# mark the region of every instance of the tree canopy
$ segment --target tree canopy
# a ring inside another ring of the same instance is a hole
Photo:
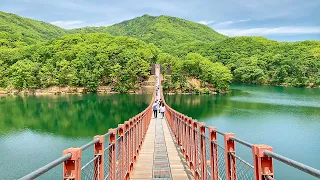
[[[210,43],[192,42],[188,44],[184,44],[171,51],[172,54],[178,57],[182,57],[191,52],[196,52],[207,58],[213,62],[221,62],[230,69],[234,76],[233,82],[239,83],[260,84],[264,84],[285,85],[301,87],[310,86],[320,86],[320,61],[319,57],[320,47],[320,41],[286,42],[279,42],[260,37],[234,37],[215,43]]]
[[[0,58],[5,60],[0,62],[4,66],[8,68],[1,72],[2,77],[0,82],[2,87],[12,86],[17,89],[30,88],[39,88],[53,86],[68,86],[85,87],[90,91],[95,92],[99,85],[113,84],[117,91],[126,92],[131,89],[135,89],[136,83],[148,77],[150,64],[155,61],[159,50],[153,45],[146,44],[142,41],[130,37],[114,36],[106,34],[76,34],[65,36],[45,43],[27,47],[21,50],[21,55],[13,60],[5,56],[8,54],[0,54]]]
[[[220,92],[227,90],[230,82],[241,83],[285,85],[303,87],[316,87],[320,85],[320,41],[286,42],[279,42],[260,37],[238,37],[230,38],[218,33],[207,26],[178,18],[167,16],[152,16],[146,15],[106,27],[90,27],[68,30],[57,27],[47,23],[25,18],[12,14],[0,12],[0,88],[33,89],[55,86],[64,86],[85,87],[88,91],[95,92],[100,85],[111,85],[118,92],[126,92],[137,89],[142,81],[148,78],[152,63],[159,63],[164,67],[170,66],[172,74],[166,77],[167,81],[164,87],[170,90],[179,89],[184,92],[199,92],[193,86],[189,79],[197,79],[200,83],[202,88],[212,87]]]

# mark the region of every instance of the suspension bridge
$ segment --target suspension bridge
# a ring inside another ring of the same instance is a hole
[[[152,179],[157,180],[172,179],[183,180],[187,179],[204,180],[271,180],[276,179],[277,172],[273,165],[275,160],[297,169],[320,179],[320,171],[301,163],[288,158],[273,151],[273,148],[267,145],[257,144],[252,144],[236,137],[234,133],[224,133],[218,130],[217,127],[209,127],[202,123],[176,111],[166,104],[162,91],[161,84],[160,65],[155,65],[155,86],[152,100],[149,106],[142,112],[123,124],[119,124],[117,128],[111,129],[103,135],[94,136],[93,140],[82,146],[77,148],[70,148],[63,151],[62,156],[38,169],[20,178],[20,180],[27,180],[37,178],[59,165],[63,166],[61,174],[57,179],[70,180],[90,179],[91,180],[107,180]],[[152,105],[155,101],[161,99],[166,109],[164,118],[160,115],[154,118]],[[236,145],[244,146],[252,155],[251,163],[244,160],[237,154]],[[82,153],[92,146],[94,150],[91,160],[83,162]],[[217,142],[221,138],[221,143]]]

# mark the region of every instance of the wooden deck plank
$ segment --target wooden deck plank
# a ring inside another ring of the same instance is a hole
[[[156,119],[152,119],[149,127],[143,144],[141,150],[137,159],[137,163],[135,164],[133,172],[130,179],[137,180],[143,180],[152,179],[153,164],[154,146],[155,134],[156,126],[155,128],[156,123]],[[164,136],[167,149],[168,157],[170,165],[172,178],[174,180],[181,180],[194,179],[191,172],[184,159],[182,154],[178,151],[179,147],[175,144],[170,133],[169,128],[165,119],[165,117],[162,121]]]
[[[167,148],[169,161],[173,180],[183,180],[190,179],[190,180],[194,179],[192,173],[187,165],[183,156],[179,150],[179,147],[175,144],[170,132],[169,129],[168,125],[165,119],[163,119],[163,127],[166,144]]]
[[[145,139],[142,145],[141,150],[138,157],[137,156],[137,161],[134,167],[134,169],[130,178],[131,179],[139,179],[143,180],[146,179],[152,179],[152,171],[154,147],[155,133],[155,127],[156,119],[151,119],[148,130],[147,131]]]

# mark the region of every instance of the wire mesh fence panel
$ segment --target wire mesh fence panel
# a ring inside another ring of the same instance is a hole
[[[135,128],[137,129],[135,129],[136,133],[135,144],[135,155],[137,151],[139,146],[139,128],[138,123]]]
[[[236,161],[235,163],[236,165],[236,179],[239,180],[253,180],[254,178],[254,167],[250,164],[239,157],[235,154],[233,153],[229,153],[229,154],[231,161]],[[231,162],[233,163],[235,162]],[[232,172],[231,174],[233,174]]]
[[[196,167],[196,171],[198,172],[199,178],[200,180],[202,179],[201,174],[201,164],[200,166],[201,158],[201,138],[200,129],[198,126],[196,130],[195,129],[196,136],[195,134],[196,138],[196,163],[195,161]]]
[[[224,180],[228,179],[226,177],[226,171],[225,156],[225,151],[224,153],[225,149],[223,147],[218,144],[217,143],[218,151],[218,179],[220,180]]]
[[[128,141],[129,131],[127,131],[124,136],[124,166],[125,172],[124,170],[125,174],[124,174],[125,176],[128,171],[129,169],[129,164],[128,149]]]
[[[133,130],[134,129],[130,128],[130,159],[129,164],[131,167],[131,163],[133,162],[133,137],[134,139],[133,134]]]
[[[207,171],[205,171],[207,179],[206,177],[207,180],[211,180],[214,179],[210,176],[212,176],[211,173],[211,168],[210,155],[211,155],[210,153],[210,149],[211,143],[209,138],[208,137],[206,133],[205,138],[206,147],[205,151],[206,151],[205,157],[206,163],[206,168],[205,170]]]
[[[116,179],[122,179],[123,175],[122,174],[122,139],[123,137],[121,136],[117,138],[116,143]]]
[[[93,159],[88,162],[83,166],[82,165],[81,172],[81,179],[86,180],[99,179],[100,171],[99,173],[100,163],[100,156],[95,156]]]
[[[104,178],[105,180],[107,179],[111,179],[112,173],[112,165],[111,167],[112,161],[111,163],[112,157],[112,148],[115,146],[113,145],[108,145],[104,150]]]
[[[190,152],[191,150],[190,155],[190,160],[193,166],[194,166],[193,169],[195,166],[195,147],[196,149],[195,140],[195,132],[193,128],[189,128],[191,129],[191,139],[190,139],[191,141]]]
[[[186,138],[185,136],[186,140],[186,149],[185,150],[187,155],[189,156],[190,154],[189,147],[190,149],[190,139],[189,126],[188,128],[187,124],[185,124],[186,128]]]

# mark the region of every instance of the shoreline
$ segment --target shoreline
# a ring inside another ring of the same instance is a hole
[[[112,90],[112,88],[108,86],[100,86],[97,91],[98,92],[91,92],[86,89],[87,88],[81,87],[68,87],[70,86],[63,87],[53,86],[53,87],[38,89],[22,89],[24,90],[12,89],[9,90],[5,89],[0,89],[0,97],[9,96],[30,96],[28,95],[36,96],[65,95],[74,95],[79,94],[77,95],[90,94],[145,94],[141,92],[143,91],[142,90],[134,91],[130,91],[126,93],[120,93]]]
[[[24,90],[12,89],[8,90],[6,89],[0,88],[0,97],[13,96],[45,96],[66,95],[74,95],[95,94],[152,94],[152,92],[148,91],[144,91],[143,87],[135,91],[128,91],[127,93],[123,93],[117,92],[112,90],[112,87],[108,86],[100,86],[97,91],[98,92],[91,92],[87,91],[87,89],[83,87],[63,87],[53,86],[53,87],[38,89],[22,89]],[[203,93],[196,93],[174,92],[164,92],[164,94],[171,95],[177,94],[190,95],[194,95],[205,94]],[[225,92],[223,93],[212,92],[207,95],[225,94]]]

